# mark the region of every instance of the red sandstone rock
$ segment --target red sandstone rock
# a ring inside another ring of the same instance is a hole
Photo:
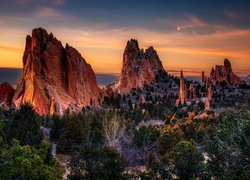
[[[127,42],[127,45],[123,55],[123,63],[121,72],[119,78],[114,86],[118,93],[123,94],[129,93],[129,91],[133,88],[138,88],[144,85],[145,84],[149,84],[154,81],[156,76],[160,71],[164,71],[164,69],[160,60],[156,52],[153,47],[149,47],[145,52],[141,49],[139,49],[139,46],[137,40],[131,39],[131,40]]]
[[[19,82],[12,102],[18,107],[25,102],[27,102],[34,106],[35,111],[41,115],[52,114],[63,114],[66,109],[76,111],[81,110],[83,106],[90,105],[97,106],[99,103],[100,94],[95,75],[91,67],[81,56],[79,52],[68,45],[64,48],[61,42],[56,39],[52,33],[48,34],[43,28],[33,29],[32,37],[27,35],[25,51],[23,57],[23,74]]]
[[[180,88],[179,97],[179,101],[181,104],[185,104],[184,103],[186,100],[186,87],[184,78],[183,73],[183,71],[181,71],[180,80],[180,85],[179,90]]]
[[[214,68],[213,67],[210,74],[210,78],[212,82],[213,83],[220,82],[224,81],[230,84],[237,85],[247,84],[246,83],[246,82],[242,80],[236,75],[233,72],[230,61],[227,59],[225,59],[224,62],[224,66],[222,65],[217,65],[214,70]]]
[[[9,83],[5,82],[1,84],[0,85],[0,107],[6,110],[8,110],[12,102],[12,99],[14,95],[15,91],[14,89]]]
[[[142,95],[140,95],[139,99],[139,103],[142,104],[144,104],[146,101],[144,96]]]
[[[207,77],[205,75],[204,71],[202,71],[202,82],[206,82],[207,81]]]
[[[204,100],[204,104],[205,110],[210,110],[210,104],[212,100],[213,91],[212,86],[210,79],[209,78],[206,82],[206,96]]]
[[[102,97],[112,97],[114,95],[114,91],[112,85],[108,85],[104,87],[103,87],[101,91],[102,95]]]

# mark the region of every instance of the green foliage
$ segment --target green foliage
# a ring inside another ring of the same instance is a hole
[[[221,114],[218,125],[215,128],[214,132],[211,136],[206,142],[205,145],[206,150],[211,154],[209,161],[208,159],[207,170],[208,176],[214,176],[222,179],[226,179],[230,178],[235,179],[249,179],[249,165],[250,163],[249,158],[250,144],[249,127],[250,113],[245,111],[239,111],[236,113],[231,113],[227,112]]]
[[[48,163],[45,163],[47,153],[49,149],[49,143],[44,141],[41,142],[38,149],[33,148],[29,145],[21,146],[18,140],[13,140],[10,147],[6,146],[0,148],[0,179],[24,179],[22,180],[29,179],[61,179],[62,177],[63,169],[58,162],[54,159]]]
[[[164,128],[162,133],[161,134],[159,141],[160,150],[162,154],[164,154],[169,151],[172,147],[176,145],[176,144],[184,139],[184,134],[180,128],[178,127],[180,126],[172,127],[168,126]]]
[[[29,104],[25,104],[20,107],[20,109],[15,112],[9,126],[9,139],[13,139],[14,138],[20,141],[21,145],[32,145],[30,146],[36,145],[34,146],[39,145],[42,140],[43,137],[42,132],[39,125],[37,115]]]
[[[83,129],[80,121],[76,115],[72,115],[66,120],[62,120],[63,122],[65,121],[66,123],[62,133],[58,141],[57,148],[58,152],[64,153],[68,153],[71,149],[74,143],[76,144],[80,144],[83,139]],[[64,116],[63,118],[65,118]]]
[[[54,116],[50,117],[50,120],[53,121],[53,125],[51,129],[50,135],[50,139],[53,141],[57,141],[60,137],[60,134],[61,136],[63,130],[66,125],[66,118],[61,118],[58,116]]]
[[[5,138],[4,125],[1,121],[0,123],[0,145],[4,142]]]
[[[190,142],[186,141],[181,141],[173,147],[171,151],[167,154],[166,153],[165,159],[168,163],[171,168],[172,164],[178,176],[182,179],[187,179],[193,177],[197,177],[198,174],[203,171],[203,165],[202,161],[204,160],[202,155],[200,151],[196,148],[196,145]]]
[[[151,148],[153,148],[154,145],[157,141],[160,135],[160,132],[158,128],[156,127],[151,126],[147,127],[145,126],[143,126],[136,130],[135,129],[133,142],[137,147],[141,147],[152,146]]]
[[[153,177],[150,179],[154,178],[159,179],[170,179],[171,177],[171,176],[167,170],[166,171],[165,165],[161,160],[159,156],[158,157],[157,153],[153,152],[154,153],[150,153],[148,157],[147,168],[149,172],[148,174],[147,172],[147,175]]]
[[[105,147],[99,148],[91,146],[85,146],[80,152],[80,153],[71,163],[71,168],[72,172],[70,176],[68,177],[71,179],[108,179],[106,180],[113,179],[124,179],[124,177],[122,173],[124,169],[126,166],[126,162],[123,157],[121,157],[119,153],[115,150],[111,148]]]

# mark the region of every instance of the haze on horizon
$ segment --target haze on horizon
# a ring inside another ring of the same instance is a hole
[[[21,68],[26,35],[31,33],[32,29],[39,27],[45,28],[49,33],[52,32],[64,45],[67,43],[76,48],[93,68],[95,72],[108,73],[119,73],[122,65],[122,55],[127,41],[131,38],[138,39],[140,46],[144,49],[152,45],[157,51],[163,63],[165,69],[178,71],[182,69],[191,75],[199,73],[203,70],[207,72],[216,64],[222,64],[225,57],[230,59],[234,70],[238,75],[243,76],[250,74],[250,1],[245,0],[235,1],[221,0],[221,1],[177,0],[170,2],[163,0],[143,0],[134,1],[132,0],[121,1],[111,0],[92,0],[94,1],[78,0],[0,0],[0,67],[4,67]]]

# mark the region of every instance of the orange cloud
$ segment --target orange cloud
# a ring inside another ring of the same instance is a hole
[[[39,18],[55,18],[59,20],[69,20],[70,18],[70,17],[63,14],[54,8],[53,8],[46,6],[42,6],[40,7],[35,11],[35,15]]]
[[[250,71],[250,63],[249,59],[250,55],[250,45],[248,40],[250,36],[250,30],[229,30],[221,32],[217,32],[212,34],[198,35],[190,34],[179,32],[167,33],[163,33],[148,31],[144,29],[133,29],[125,28],[104,30],[100,30],[85,28],[61,28],[54,26],[56,27],[50,27],[49,32],[52,31],[57,38],[64,44],[68,43],[76,48],[91,65],[96,72],[115,73],[119,73],[121,68],[123,51],[127,41],[131,38],[135,38],[139,40],[140,46],[142,48],[146,48],[152,45],[157,51],[166,69],[174,69],[178,70],[182,69],[188,71],[199,71],[204,70],[208,73],[215,64],[221,64],[226,57],[232,61],[233,68],[238,71],[242,71],[245,70],[244,74]],[[22,51],[18,52],[13,49],[4,48],[0,48],[0,66],[11,66],[22,67]],[[8,38],[0,34],[0,38],[5,40],[0,43],[5,46],[5,41],[10,47],[15,45],[20,49],[24,48],[25,33],[23,32],[17,35],[23,41],[15,41],[16,37],[9,36]],[[11,62],[2,62],[1,60],[6,58],[8,54],[3,55],[3,51],[9,52],[8,55],[12,58]],[[1,32],[8,32],[8,30],[1,27]],[[11,56],[11,51],[15,53],[19,55]],[[192,20],[198,24],[197,20]]]

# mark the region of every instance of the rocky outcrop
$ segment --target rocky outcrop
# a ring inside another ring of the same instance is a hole
[[[80,54],[77,50],[67,44],[65,48],[61,45],[63,44],[55,38],[52,33],[48,34],[45,29],[40,28],[32,30],[32,36],[27,36],[26,41],[26,45],[23,57],[23,73],[18,85],[12,102],[18,107],[25,102],[29,103],[34,106],[35,111],[41,115],[52,114],[63,114],[65,110],[74,111],[81,110],[83,106],[98,106],[99,102],[100,94],[95,75],[91,67]]]
[[[183,104],[186,102],[187,93],[187,89],[184,78],[183,73],[183,72],[181,69],[180,78],[179,93],[179,97],[176,101],[176,105],[179,105],[180,103]]]
[[[1,84],[0,85],[0,107],[6,110],[8,110],[10,106],[12,103],[12,99],[14,95],[15,91],[14,89],[9,83],[5,82]]]
[[[211,106],[210,104],[211,104],[213,93],[212,83],[211,82],[209,78],[206,82],[206,87],[205,85],[206,93],[206,97],[204,99],[204,104],[205,110],[210,110]]]
[[[203,83],[207,81],[207,77],[205,75],[204,71],[202,71],[202,81]]]
[[[149,47],[144,53],[144,50],[139,48],[138,40],[132,39],[131,40],[127,42],[127,45],[123,55],[123,60],[122,69],[119,78],[114,86],[114,89],[119,93],[123,95],[124,94],[129,93],[132,88],[137,88],[141,87],[146,84],[149,84],[155,80],[156,75],[160,72],[165,72],[160,59],[153,47]]]
[[[246,82],[242,80],[236,75],[233,72],[230,61],[227,59],[225,59],[224,62],[224,66],[222,65],[218,65],[214,68],[212,68],[210,75],[210,80],[211,80],[213,84],[217,82],[221,82],[224,81],[230,84],[235,85],[239,85],[246,84]]]
[[[188,90],[188,99],[190,99],[191,100],[196,98],[196,87],[193,86],[193,84],[190,84],[190,86]]]
[[[146,101],[144,96],[142,95],[140,95],[139,98],[139,104],[144,104]]]

